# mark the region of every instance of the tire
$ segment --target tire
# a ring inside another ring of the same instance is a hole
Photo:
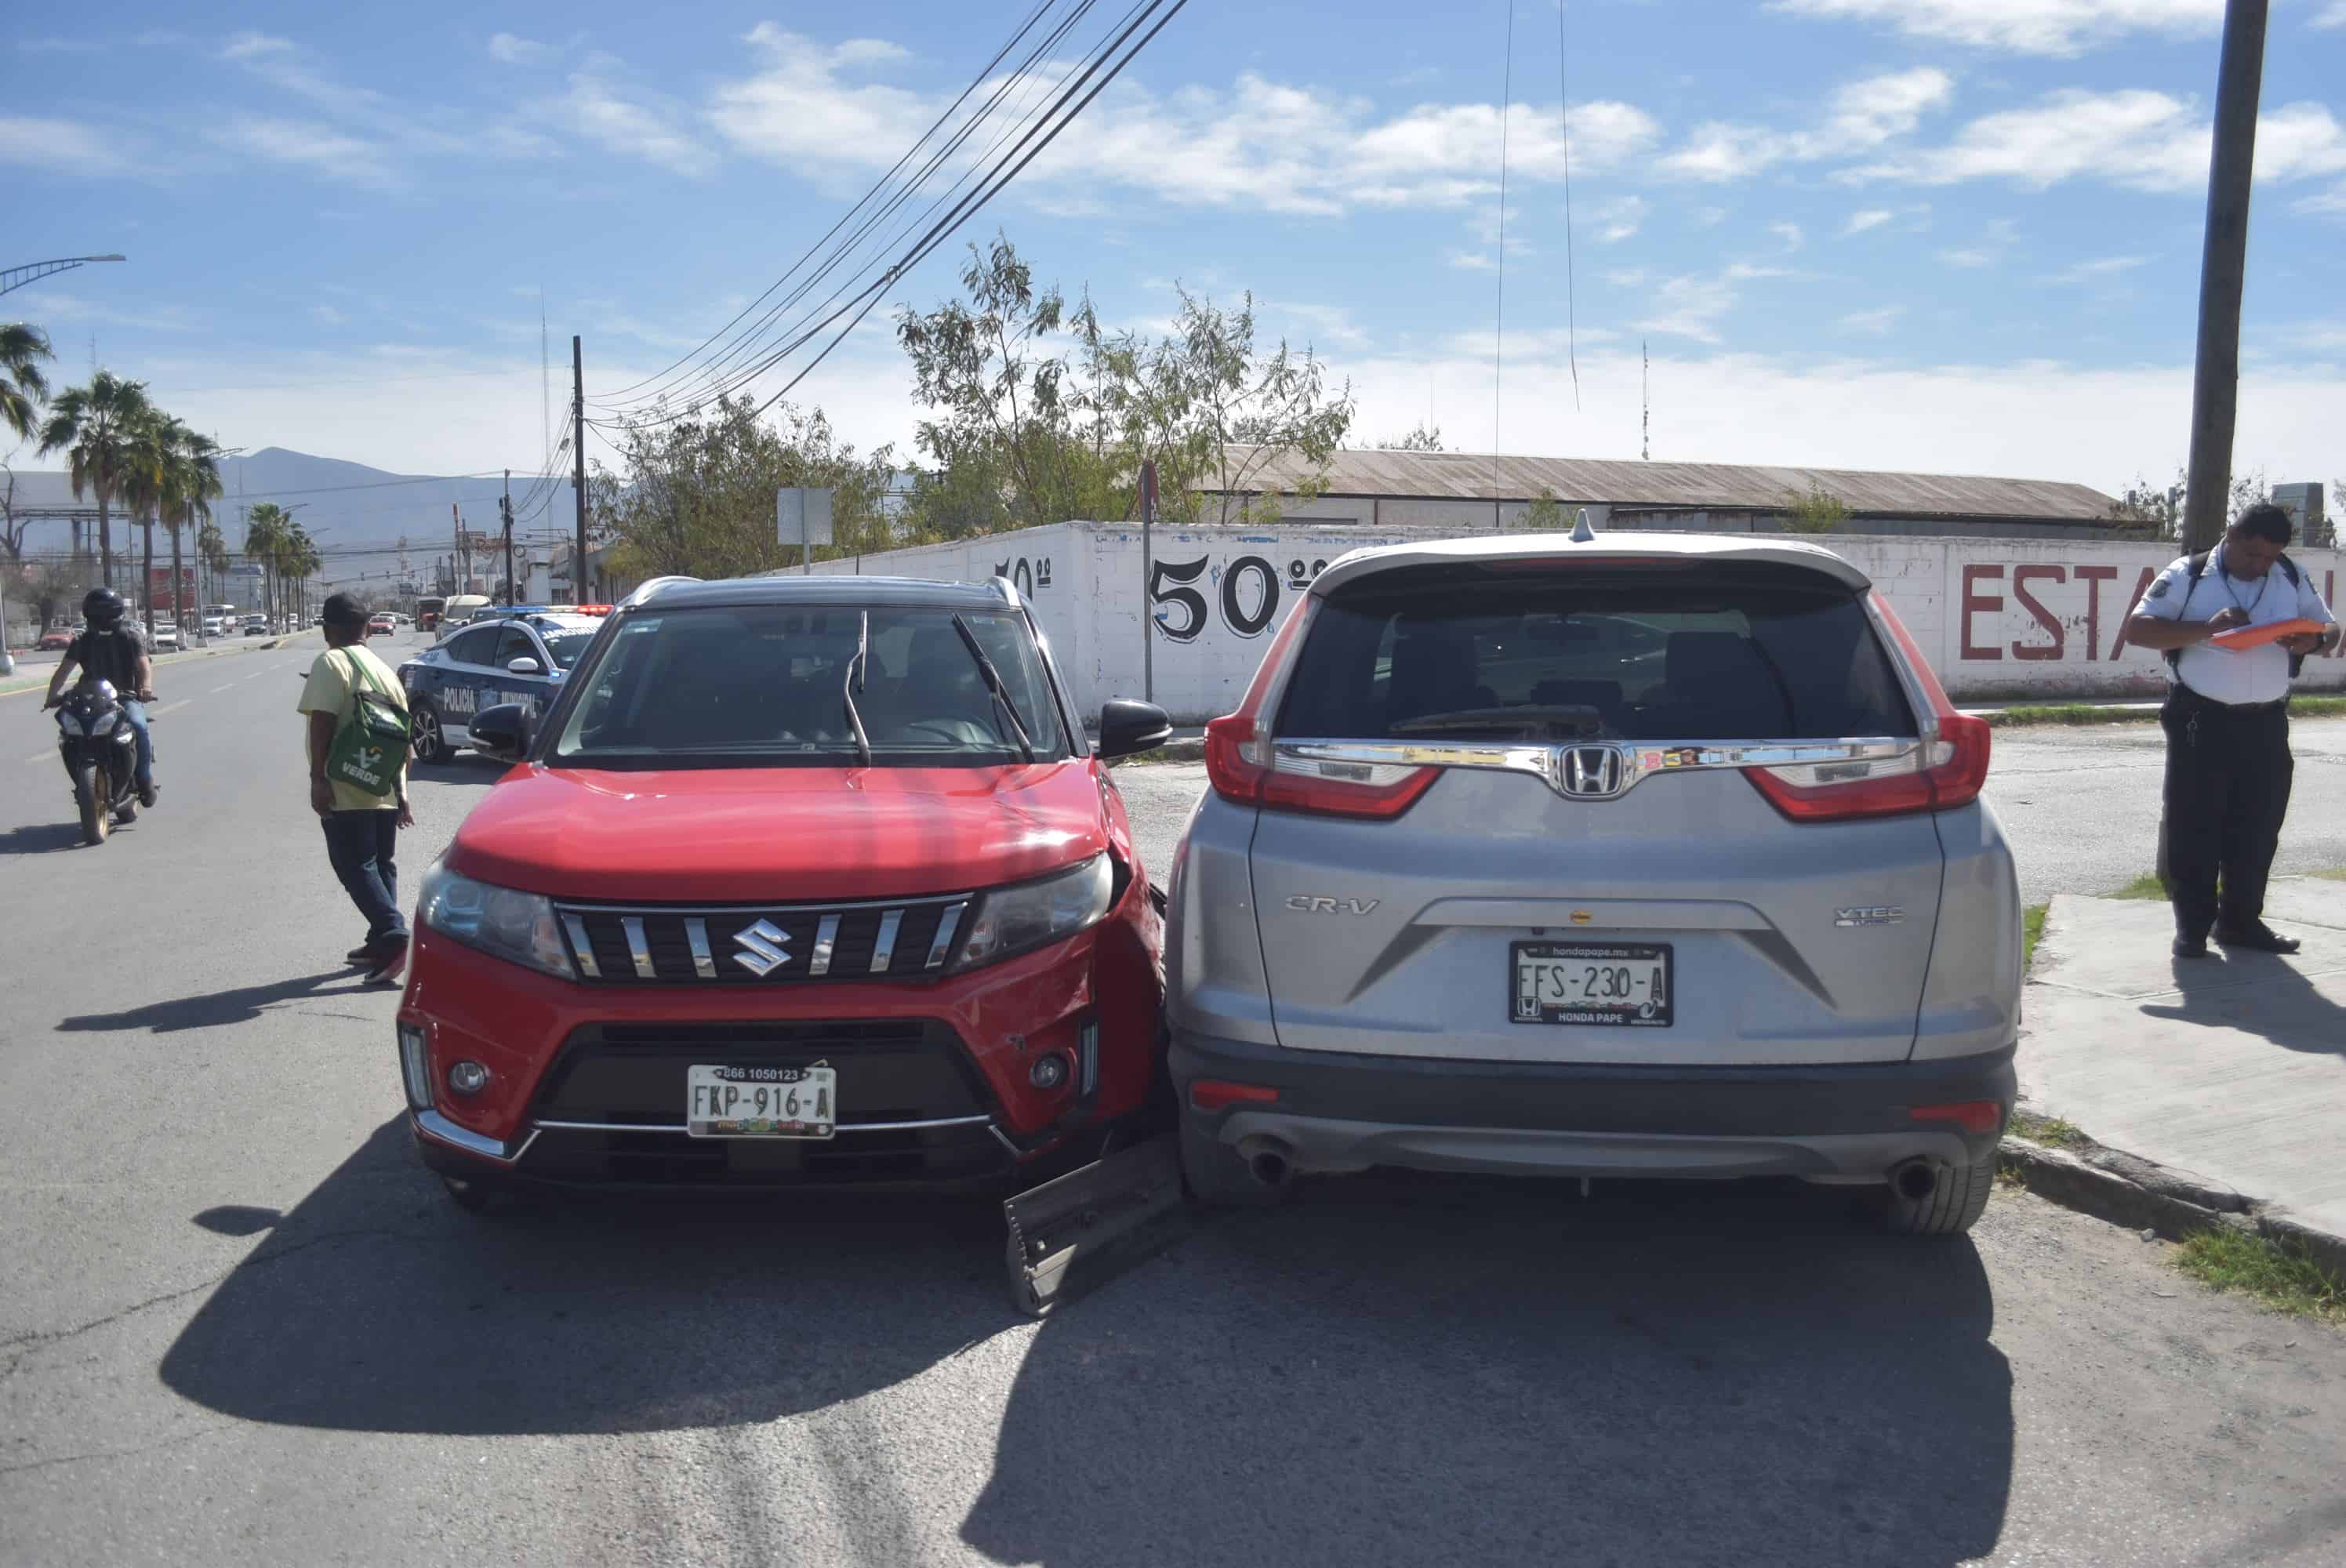
[[[460,1178],[444,1176],[441,1179],[446,1195],[454,1206],[468,1214],[478,1216],[489,1211],[498,1196],[497,1189],[493,1183],[477,1178]]]
[[[411,746],[413,760],[420,764],[434,764],[447,760],[453,752],[446,743],[440,718],[433,704],[427,698],[417,704],[413,716],[413,730]]]
[[[1285,1196],[1286,1188],[1267,1186],[1255,1180],[1237,1149],[1219,1142],[1200,1128],[1186,1112],[1181,1116],[1178,1143],[1180,1165],[1185,1182],[1194,1200],[1208,1207],[1262,1209],[1278,1206]]]
[[[98,770],[95,763],[87,762],[76,765],[73,770],[73,789],[79,814],[83,842],[89,846],[103,844],[108,829],[107,802],[101,793]]]
[[[1967,1233],[1981,1217],[1994,1190],[1996,1162],[1992,1150],[1987,1156],[1960,1169],[1943,1169],[1930,1196],[1917,1200],[1902,1195],[1893,1186],[1886,1187],[1888,1229],[1900,1235],[1948,1236]]]

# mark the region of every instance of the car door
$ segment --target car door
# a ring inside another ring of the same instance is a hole
[[[503,627],[489,626],[463,630],[435,652],[440,656],[427,667],[432,672],[427,694],[440,713],[444,728],[453,746],[468,743],[470,719],[484,706],[494,706],[495,699],[485,696],[502,672],[492,663]]]
[[[502,626],[493,657],[496,673],[493,702],[523,704],[530,709],[534,720],[542,718],[552,701],[556,688],[550,673],[554,667],[549,654],[528,626],[514,621]],[[536,674],[518,674],[509,667],[516,658],[530,658],[538,666]]]

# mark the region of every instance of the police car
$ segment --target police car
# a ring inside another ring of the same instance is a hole
[[[491,612],[454,629],[430,649],[400,666],[398,674],[407,693],[413,723],[413,754],[418,762],[441,762],[472,741],[467,725],[477,711],[505,703],[525,703],[541,717],[560,692],[560,683],[604,623],[597,616],[536,608]]]

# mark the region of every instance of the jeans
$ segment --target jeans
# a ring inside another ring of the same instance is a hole
[[[397,902],[395,855],[397,812],[392,809],[370,809],[334,811],[321,818],[331,864],[345,891],[368,921],[368,941],[405,940],[410,932]]]
[[[148,714],[144,704],[136,700],[124,700],[121,705],[124,718],[135,731],[137,758],[135,771],[135,784],[143,790],[153,787],[153,750]]]

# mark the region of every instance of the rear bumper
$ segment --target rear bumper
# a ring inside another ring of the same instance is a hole
[[[1299,1171],[1339,1174],[1380,1166],[1466,1172],[1711,1178],[1783,1175],[1826,1181],[1868,1182],[1918,1156],[1956,1169],[1991,1157],[2015,1095],[2013,1048],[1957,1059],[1877,1064],[1711,1069],[1469,1063],[1296,1051],[1174,1033],[1169,1067],[1188,1125],[1231,1146],[1277,1149]],[[1276,1101],[1242,1102],[1212,1115],[1188,1105],[1189,1084],[1202,1078],[1277,1089]],[[1995,1131],[1974,1134],[1949,1121],[1915,1119],[1912,1109],[1986,1101],[2002,1108]]]

